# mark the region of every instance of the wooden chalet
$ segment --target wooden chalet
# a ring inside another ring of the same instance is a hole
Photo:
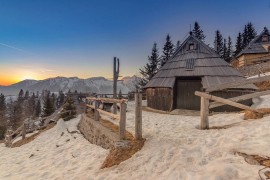
[[[244,79],[243,75],[222,59],[219,56],[215,51],[200,40],[195,37],[190,33],[189,37],[177,49],[174,54],[166,63],[148,83],[145,87],[147,99],[147,106],[156,109],[166,111],[171,111],[174,109],[181,109],[200,110],[200,98],[194,94],[197,91],[204,91],[209,87],[220,84],[242,80]],[[253,91],[258,88],[252,84],[250,85],[246,85],[239,87],[213,92],[211,93],[220,97],[228,98],[238,96]],[[217,111],[231,111],[235,110],[235,107],[226,106],[222,106],[212,110]],[[251,99],[244,102],[247,106],[252,104]]]
[[[251,41],[249,45],[244,49],[233,59],[231,63],[236,67],[240,67],[257,64],[265,62],[270,61],[270,34],[267,28],[265,27],[261,34],[256,37],[253,41]]]

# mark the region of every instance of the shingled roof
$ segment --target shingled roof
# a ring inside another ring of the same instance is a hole
[[[222,59],[220,57],[213,49],[208,46],[203,42],[195,37],[191,34],[181,45],[175,52],[174,54],[166,63],[148,83],[144,88],[157,87],[162,87],[173,88],[177,77],[202,77],[202,84],[205,89],[211,86],[224,83],[236,81],[244,79],[243,75]],[[255,85],[247,85],[240,88],[256,89]],[[190,49],[190,45],[194,47],[194,49]]]
[[[251,41],[248,46],[241,51],[236,57],[238,57],[244,54],[257,54],[270,53],[270,51],[264,47],[263,46],[263,45],[268,44],[270,44],[270,34],[267,28],[265,27],[263,31],[262,30],[261,34],[255,37],[254,40]],[[267,36],[268,37],[268,41],[263,42],[262,39],[263,36]]]

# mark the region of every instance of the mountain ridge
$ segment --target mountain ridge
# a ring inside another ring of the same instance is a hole
[[[68,77],[56,76],[58,77],[49,78],[42,80],[34,80],[30,79],[24,80],[8,86],[0,86],[0,93],[3,93],[5,95],[17,95],[22,88],[24,91],[28,90],[31,92],[37,92],[37,91],[41,92],[44,90],[49,90],[52,92],[57,92],[61,90],[64,92],[68,92],[69,90],[73,91],[77,90],[78,92],[87,93],[111,94],[113,86],[113,81],[100,76],[98,77],[94,77],[83,79],[76,77]],[[135,91],[135,86],[140,78],[134,75],[135,76],[128,76],[123,78],[123,80],[119,80],[117,86],[117,90],[123,93],[127,93],[131,91]]]

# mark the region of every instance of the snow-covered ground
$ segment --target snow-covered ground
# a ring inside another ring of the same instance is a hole
[[[234,124],[232,127],[225,129],[200,130],[196,128],[200,123],[200,117],[192,116],[168,115],[149,112],[143,112],[143,134],[146,139],[144,147],[131,158],[117,166],[110,168],[101,170],[99,169],[103,161],[109,152],[96,145],[91,144],[79,134],[68,134],[66,128],[70,131],[75,130],[80,117],[67,122],[59,121],[55,127],[43,133],[33,141],[18,148],[6,148],[2,143],[0,146],[0,179],[114,179],[165,179],[194,180],[198,179],[205,180],[230,180],[234,179],[251,180],[259,179],[258,171],[264,167],[246,163],[243,157],[234,154],[235,150],[249,154],[254,154],[270,157],[270,116],[258,120],[250,121],[243,121],[243,113],[218,114],[210,117],[210,126],[218,126]],[[134,105],[131,101],[128,106],[127,123],[127,127],[130,132],[134,132]],[[256,100],[260,107],[269,107],[270,103],[270,96],[266,96]],[[64,132],[63,136],[60,135]]]

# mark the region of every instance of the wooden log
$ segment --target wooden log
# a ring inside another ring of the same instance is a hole
[[[119,138],[120,140],[124,140],[125,139],[126,123],[126,112],[127,104],[125,103],[121,103],[120,111],[120,115],[119,128]]]
[[[91,100],[95,100],[96,101],[97,100],[103,102],[120,103],[123,103],[128,101],[125,99],[119,99],[105,98],[99,98],[87,97],[87,99]]]
[[[200,113],[201,117],[201,129],[209,129],[209,99],[202,97],[201,98],[201,109]]]
[[[256,97],[257,97],[270,94],[270,90],[265,91],[257,92],[254,93],[242,95],[240,96],[227,99],[228,100],[235,102],[243,101],[249,99]],[[210,109],[225,105],[225,104],[217,102],[212,102],[209,107]]]
[[[95,106],[94,110],[95,108],[94,115],[94,119],[95,121],[99,121],[100,116],[98,110],[98,104],[99,104],[97,100],[95,102]]]
[[[96,106],[87,104],[86,107],[88,107],[92,109],[95,109],[95,107]]]
[[[211,95],[201,92],[196,91],[195,94],[195,95],[199,96],[212,100],[225,104],[240,108],[241,109],[248,110],[260,113],[259,111],[255,109],[245,105],[234,102],[231,101],[226,99]]]
[[[101,114],[104,114],[108,116],[112,117],[119,120],[120,118],[120,116],[106,111],[99,109],[96,110]]]
[[[270,75],[267,76],[261,77],[256,78],[246,79],[239,81],[232,82],[228,83],[224,83],[224,84],[213,86],[206,89],[206,92],[209,92],[221,90],[233,87],[237,87],[242,88],[238,86],[243,86],[243,85],[255,83],[265,81],[269,81],[270,79]]]
[[[142,139],[142,94],[140,93],[136,93],[135,96],[135,139]]]
[[[23,123],[22,132],[22,139],[25,139],[26,135],[26,125],[27,124]]]
[[[9,147],[11,147],[12,143],[12,141],[11,143],[12,138],[11,134],[7,134],[5,137],[6,142],[6,146]]]

